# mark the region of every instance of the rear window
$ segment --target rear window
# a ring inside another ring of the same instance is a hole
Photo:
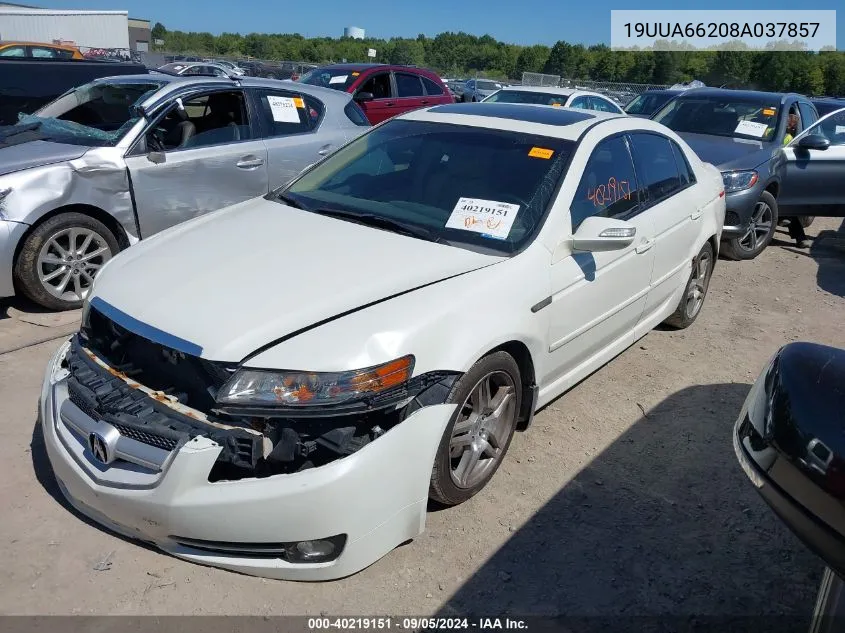
[[[353,101],[351,101],[345,106],[344,111],[348,119],[358,126],[368,126],[370,125],[363,110]]]
[[[562,106],[567,101],[567,96],[558,94],[529,91],[507,90],[502,90],[487,98],[484,102],[511,103],[528,104]]]
[[[306,84],[325,87],[342,91],[346,91],[357,79],[361,73],[357,71],[349,69],[329,68],[317,68],[303,75],[299,81]]]

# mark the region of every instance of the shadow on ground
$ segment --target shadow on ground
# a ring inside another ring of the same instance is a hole
[[[787,250],[800,255],[812,257],[818,262],[817,283],[821,289],[837,296],[845,297],[845,219],[837,230],[826,229],[821,231],[817,236],[811,238],[811,246],[809,250],[795,248],[795,243],[789,238],[787,228],[779,227],[776,238],[772,240],[771,245],[783,247]]]
[[[473,614],[481,616],[500,614],[616,618],[647,615],[676,616],[685,623],[692,616],[706,620],[708,616],[780,615],[779,621],[791,623],[788,630],[807,630],[823,566],[769,510],[739,467],[732,448],[731,428],[751,385],[719,384],[690,387],[671,396],[643,417],[585,468],[539,511],[444,605],[440,615]],[[578,630],[623,630],[606,620],[600,625],[583,627]],[[757,622],[759,630],[784,629]],[[633,628],[644,631],[643,621]]]

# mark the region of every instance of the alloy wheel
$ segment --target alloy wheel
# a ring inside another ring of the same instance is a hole
[[[686,313],[688,318],[693,319],[697,316],[703,305],[709,283],[712,262],[709,252],[704,252],[697,257],[693,262],[693,268],[690,280],[687,287],[686,298]]]
[[[759,200],[753,209],[750,226],[746,232],[737,242],[740,248],[748,252],[753,252],[761,248],[772,229],[773,214],[771,207],[765,202]]]
[[[48,238],[40,250],[37,262],[37,273],[43,288],[51,295],[61,300],[70,302],[83,300],[87,295],[99,270],[113,255],[106,239],[98,233],[90,229],[78,227],[72,227],[57,232]]]

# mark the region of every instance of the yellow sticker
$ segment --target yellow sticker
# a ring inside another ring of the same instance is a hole
[[[762,113],[766,116],[773,116],[777,113],[775,109],[763,109]]]
[[[353,72],[350,74],[354,77],[356,77],[360,75],[360,72]]]
[[[554,107],[562,107],[562,105],[561,103],[553,102],[551,105]]]
[[[532,157],[546,159],[550,159],[554,152],[553,150],[544,148],[537,147],[533,147],[529,152],[529,156]]]
[[[305,107],[304,101],[302,98],[298,97],[294,97],[293,100],[295,107],[304,109]]]

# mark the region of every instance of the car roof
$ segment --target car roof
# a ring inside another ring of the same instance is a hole
[[[399,119],[437,122],[493,129],[510,130],[541,135],[569,140],[577,140],[583,132],[594,124],[606,120],[621,118],[630,119],[627,115],[562,107],[554,108],[542,105],[525,104],[475,103],[461,103],[435,106],[402,114]]]
[[[796,93],[783,93],[748,90],[738,90],[722,88],[715,88],[706,87],[702,88],[691,88],[680,92],[680,96],[685,96],[690,95],[695,96],[718,97],[726,98],[735,97],[742,99],[745,98],[763,98],[780,102],[789,97],[794,97],[796,98],[804,96]]]
[[[8,40],[0,40],[0,46],[18,45],[31,46],[37,46],[47,48],[52,48],[64,50],[75,51],[79,49],[76,46],[32,41]]]
[[[580,90],[569,88],[534,86],[508,86],[501,89],[504,91],[527,92],[532,92],[552,94],[563,96],[570,96],[578,92],[586,92]]]

